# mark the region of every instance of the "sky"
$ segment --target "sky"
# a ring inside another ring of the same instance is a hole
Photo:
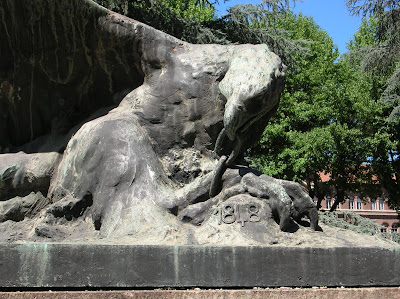
[[[312,16],[316,23],[331,36],[334,42],[338,47],[340,54],[347,53],[346,44],[357,30],[361,22],[361,18],[359,17],[351,16],[345,5],[346,0],[302,0],[302,2],[297,1],[293,9],[296,13],[301,12],[305,15]],[[224,0],[219,0],[219,4],[215,5],[219,16],[225,15],[227,8],[240,4],[251,4],[256,5],[260,3],[260,0],[231,0],[224,2]]]

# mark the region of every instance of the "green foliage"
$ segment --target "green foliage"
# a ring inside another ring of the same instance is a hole
[[[186,19],[194,19],[201,22],[213,20],[215,15],[215,10],[213,5],[206,1],[190,0],[183,1],[181,0],[163,0],[163,3],[178,15]]]
[[[132,7],[149,11],[155,8],[159,8],[162,6],[168,9],[178,16],[187,19],[193,19],[201,22],[206,21],[211,21],[215,16],[215,9],[213,4],[208,1],[190,0],[150,0],[146,1],[142,0],[94,0],[99,4],[109,9],[125,15],[132,13]]]
[[[381,233],[380,230],[381,226],[373,221],[359,215],[353,212],[348,212],[346,211],[342,213],[344,218],[338,218],[338,213],[334,212],[319,212],[319,222],[330,226],[337,227],[343,229],[353,231],[362,234],[371,235],[375,235],[381,238],[391,240],[395,242],[400,243],[400,233]]]
[[[327,212],[319,212],[319,221],[327,225],[353,231],[359,233],[370,235],[374,235],[380,233],[380,225],[364,217],[360,216],[353,212],[343,212],[343,218],[339,218],[336,212],[331,213]]]
[[[386,239],[390,240],[397,243],[400,243],[400,234],[398,233],[389,233],[385,232],[380,235]]]
[[[280,56],[284,63],[290,66],[294,66],[296,62],[294,58],[296,53],[303,53],[307,50],[305,47],[306,41],[291,38],[291,31],[281,25],[286,23],[291,14],[290,8],[290,4],[297,0],[263,0],[257,5],[248,4],[235,6],[228,10],[228,14],[223,17],[218,25],[222,25],[221,29],[226,35],[229,40],[234,43],[250,43],[254,44],[267,43],[271,50]]]
[[[293,53],[304,51],[302,41],[298,41],[288,38],[288,33],[279,27],[280,20],[285,18],[286,14],[289,10],[289,4],[297,0],[263,0],[258,6],[248,5],[239,5],[230,9],[226,15],[219,19],[215,18],[213,2],[202,0],[186,0],[182,1],[176,0],[96,0],[99,4],[147,24],[181,39],[193,43],[217,43],[221,44],[238,43],[250,43],[254,44],[265,43],[276,53],[282,57],[286,64],[291,64],[294,60],[292,59]]]
[[[174,0],[94,0],[101,5],[112,10],[142,22],[165,32],[183,40],[193,43],[217,43],[224,44],[229,43],[224,34],[218,28],[214,29],[210,24],[219,23],[215,18],[215,9],[212,3],[208,1],[192,0],[184,0],[182,1]]]
[[[365,17],[370,14],[368,21],[364,21],[355,35],[353,44],[357,47],[350,47],[354,55],[359,57],[361,69],[376,76],[382,76],[386,78],[385,90],[381,94],[381,99],[393,108],[387,120],[392,121],[400,118],[400,15],[400,5],[399,1],[389,0],[351,0],[346,2],[349,9],[353,14],[361,14]],[[373,36],[371,39],[371,32]]]
[[[355,51],[375,44],[378,42],[376,34],[378,26],[378,20],[371,15],[368,17],[363,17],[361,21],[361,25],[360,25],[358,30],[353,36],[347,44],[347,48],[351,51]]]
[[[390,206],[395,209],[400,209],[400,194],[399,185],[400,163],[399,159],[400,147],[400,50],[400,3],[396,1],[379,1],[368,0],[364,1],[348,1],[347,5],[352,13],[364,15],[362,23],[349,44],[350,53],[346,57],[347,61],[370,78],[371,86],[371,98],[379,100],[384,107],[380,115],[387,121],[379,126],[372,143],[373,149],[371,155],[371,165],[379,181],[388,193]]]
[[[380,181],[383,187],[387,190],[389,198],[389,204],[392,209],[400,210],[400,196],[399,183],[400,163],[398,154],[400,149],[399,125],[399,120],[395,121],[389,122],[382,126],[380,130],[376,135],[374,141],[374,149],[371,163],[378,180]]]
[[[290,32],[292,39],[304,39],[310,41],[307,54],[300,53],[296,56],[297,68],[288,71],[286,87],[281,99],[280,107],[276,116],[267,127],[260,142],[250,152],[253,162],[267,174],[285,179],[306,182],[311,196],[316,196],[320,199],[327,195],[336,196],[338,200],[336,204],[344,201],[347,192],[352,191],[370,195],[379,193],[379,186],[370,184],[373,178],[369,165],[365,163],[371,155],[372,140],[377,129],[384,121],[379,117],[382,105],[371,99],[371,85],[368,77],[356,72],[345,60],[338,60],[338,53],[331,38],[311,19],[300,14],[288,16],[286,22],[281,25]],[[321,174],[330,173],[329,182],[322,182]]]
[[[378,14],[383,13],[390,10],[396,9],[400,7],[400,3],[396,0],[346,0],[346,4],[348,8],[353,15],[361,15],[365,16],[369,14]]]

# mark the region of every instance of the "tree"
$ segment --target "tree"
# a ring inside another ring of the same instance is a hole
[[[400,177],[400,162],[399,158],[400,148],[400,53],[400,38],[399,34],[400,24],[400,3],[396,1],[381,0],[377,1],[370,0],[358,1],[347,1],[350,12],[354,14],[362,14],[364,18],[360,27],[349,44],[350,53],[348,59],[354,66],[359,68],[364,74],[369,75],[372,86],[372,95],[376,100],[380,100],[385,106],[381,115],[387,119],[381,126],[375,136],[374,145],[374,150],[371,156],[371,164],[379,181],[388,193],[390,206],[395,209],[400,209]]]
[[[391,113],[388,117],[389,121],[400,118],[400,17],[400,2],[393,0],[349,0],[346,4],[352,14],[367,16],[372,15],[369,19],[372,26],[373,34],[373,39],[369,39],[367,43],[357,42],[357,49],[351,48],[349,49],[356,53],[352,54],[363,57],[361,66],[363,70],[378,76],[383,76],[387,77],[385,88],[380,97],[384,102],[392,107]],[[359,30],[358,36],[367,36]],[[362,24],[360,28],[362,30],[368,27]]]
[[[259,5],[238,5],[230,9],[226,15],[220,18],[216,18],[214,4],[219,1],[195,0],[114,0],[96,0],[99,4],[140,21],[181,39],[193,43],[214,43],[223,44],[238,43],[242,44],[249,43],[256,44],[265,43],[289,65],[292,61],[292,53],[304,51],[302,41],[288,39],[288,33],[277,25],[289,10],[291,4],[298,0],[262,0]],[[248,20],[258,18],[260,23],[268,24],[268,26],[252,26],[256,23]]]
[[[366,77],[358,73],[343,59],[334,65],[337,67],[335,75],[335,85],[330,88],[331,92],[330,99],[333,103],[330,107],[334,116],[328,126],[329,130],[329,139],[328,143],[330,147],[330,153],[325,172],[328,172],[331,176],[328,184],[333,187],[336,192],[336,200],[332,206],[331,211],[335,210],[339,203],[343,203],[349,191],[361,194],[362,197],[375,197],[381,194],[381,187],[376,183],[373,170],[369,161],[374,148],[374,142],[380,127],[385,122],[381,115],[382,105],[371,97],[371,87],[370,80]]]
[[[294,57],[297,61],[297,67],[288,70],[286,87],[281,99],[280,107],[277,114],[267,127],[260,143],[251,150],[251,156],[258,166],[265,172],[271,175],[287,179],[306,182],[312,196],[316,194],[320,195],[326,191],[318,190],[321,185],[315,183],[320,181],[319,173],[323,170],[325,159],[321,154],[325,141],[325,131],[320,129],[326,121],[329,111],[316,110],[326,105],[315,106],[315,93],[328,80],[327,75],[333,63],[338,56],[333,47],[333,42],[311,19],[300,15],[296,17],[291,14],[281,26],[290,31],[293,39],[305,39],[312,41],[308,46],[309,50],[307,54],[298,54]]]
[[[186,1],[178,0],[164,0],[163,2],[166,6],[170,8],[176,13],[180,16],[187,19],[194,19],[201,22],[214,20],[215,15],[215,9],[213,4],[208,1],[204,0],[203,1],[197,0],[184,0]]]
[[[272,51],[279,55],[286,65],[294,65],[294,53],[304,53],[307,49],[304,47],[306,42],[301,39],[294,39],[290,37],[290,30],[280,25],[284,22],[291,13],[290,8],[299,0],[263,0],[257,5],[248,4],[244,5],[237,5],[229,9],[227,15],[223,16],[219,24],[221,29],[227,36],[230,41],[236,43],[254,43],[252,44],[266,43]]]
[[[217,29],[213,29],[208,25],[217,22],[215,18],[215,9],[214,5],[216,1],[198,0],[105,0],[94,0],[101,5],[112,10],[147,24],[153,27],[186,41],[193,43],[219,43],[224,44],[228,43],[223,33]]]
[[[282,178],[306,183],[312,197],[316,196],[321,201],[325,195],[337,196],[332,209],[345,200],[346,195],[349,191],[362,192],[371,194],[372,190],[366,188],[368,182],[372,182],[373,176],[366,161],[371,152],[371,139],[374,133],[374,125],[380,121],[377,117],[380,105],[370,99],[370,83],[364,75],[357,73],[345,60],[338,60],[338,53],[331,38],[311,19],[300,15],[291,15],[281,25],[291,33],[291,39],[305,39],[310,41],[308,54],[297,54],[297,67],[288,71],[286,88],[281,98],[281,103],[277,115],[267,127],[259,144],[250,151],[252,161],[267,174]],[[331,175],[329,182],[322,182],[321,177],[323,173]]]

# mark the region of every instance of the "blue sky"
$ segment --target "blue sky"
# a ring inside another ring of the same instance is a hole
[[[351,17],[345,5],[346,0],[303,0],[303,2],[297,2],[293,10],[297,13],[301,11],[305,15],[313,17],[317,24],[331,36],[334,42],[338,47],[341,54],[347,51],[346,44],[357,30],[361,22],[360,17]],[[219,4],[215,6],[220,17],[221,16],[226,13],[227,8],[240,4],[251,4],[256,5],[260,3],[260,0],[230,0],[224,3],[224,0],[219,0]]]

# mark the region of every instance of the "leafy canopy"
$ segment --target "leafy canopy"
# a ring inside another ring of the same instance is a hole
[[[282,57],[286,64],[293,63],[293,53],[304,51],[303,42],[289,39],[287,32],[277,25],[285,15],[296,0],[264,0],[258,5],[239,5],[229,9],[227,14],[220,18],[216,18],[214,3],[218,1],[193,0],[96,0],[99,4],[147,24],[183,40],[193,43],[216,43],[220,44],[241,43],[250,43],[254,44],[265,43],[276,53]],[[257,18],[266,26],[253,26],[252,18]]]
[[[336,204],[345,200],[345,195],[352,191],[371,195],[380,192],[379,188],[370,188],[373,177],[367,162],[372,152],[371,141],[374,137],[375,128],[381,126],[383,120],[379,117],[382,106],[371,98],[371,83],[368,77],[356,72],[346,60],[338,60],[338,51],[331,38],[309,17],[291,14],[280,25],[289,32],[292,39],[302,39],[310,41],[307,53],[296,53],[297,67],[288,70],[286,87],[276,116],[267,127],[259,144],[250,151],[252,161],[267,174],[286,179],[306,182],[311,196],[316,196],[320,199],[327,195],[336,196],[338,200]],[[322,174],[330,174],[330,181],[322,182]]]
[[[399,187],[400,161],[399,157],[400,149],[400,54],[400,5],[399,1],[378,0],[380,1],[367,0],[363,1],[346,1],[351,13],[364,15],[360,28],[349,43],[350,53],[347,58],[354,67],[360,69],[365,76],[369,76],[371,84],[371,95],[376,101],[380,101],[384,106],[381,116],[387,121],[380,125],[373,141],[373,150],[371,156],[371,165],[379,181],[388,192],[389,202],[392,208],[400,209],[400,192]]]
[[[385,88],[381,95],[381,99],[392,107],[391,113],[388,117],[388,121],[397,121],[400,117],[400,20],[400,2],[393,0],[351,0],[346,3],[349,9],[352,14],[360,14],[364,16],[363,22],[351,43],[349,48],[361,63],[360,66],[363,71],[368,72],[376,76],[384,76],[386,80]],[[359,40],[362,37],[367,39],[363,41]],[[369,16],[368,20],[365,18]]]

